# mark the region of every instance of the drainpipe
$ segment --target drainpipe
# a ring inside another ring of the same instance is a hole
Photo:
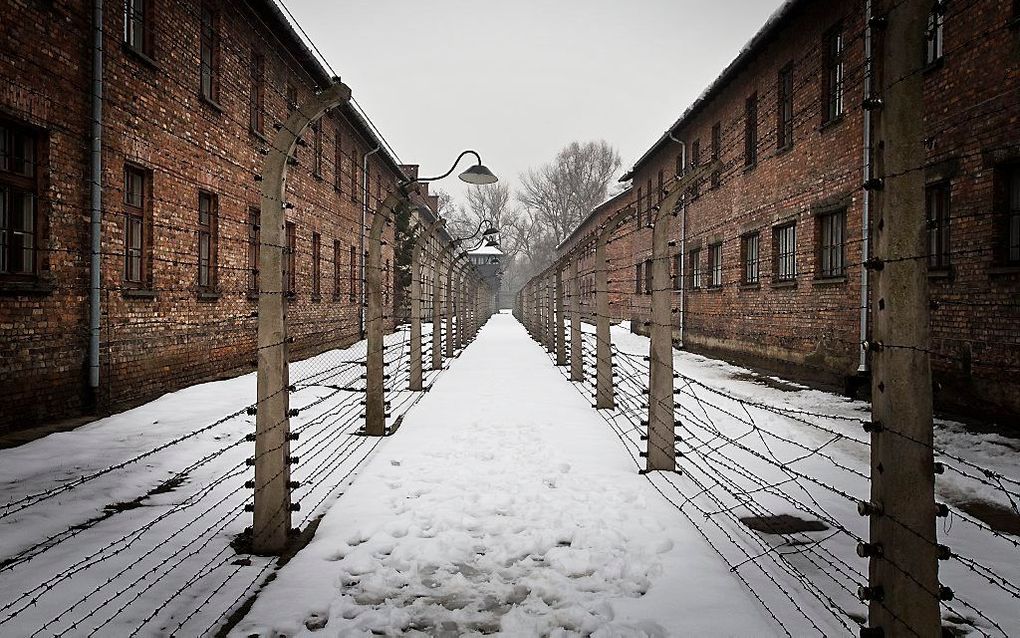
[[[685,271],[687,198],[682,194],[680,242],[679,259],[680,298],[679,302],[679,347],[683,348],[684,343],[686,282]],[[670,130],[668,136],[670,140],[681,145],[682,150],[681,161],[682,173],[687,170],[687,148],[685,142],[676,138]]]
[[[867,340],[869,296],[869,270],[862,266],[861,271],[860,320],[860,344],[858,373],[865,373],[868,369],[868,361],[864,344]],[[865,99],[871,98],[873,65],[872,40],[872,0],[865,0],[865,28],[864,37],[865,59],[865,69],[863,89]],[[871,179],[872,169],[871,109],[866,106],[863,110],[863,162],[864,183]],[[871,198],[869,189],[864,188],[862,194],[862,249],[861,264],[865,263],[869,258],[869,246],[870,234],[869,230]]]
[[[102,117],[103,81],[103,0],[93,0],[93,29],[92,58],[93,65],[91,123],[91,174],[90,197],[91,212],[90,227],[91,232],[89,310],[89,344],[88,348],[89,386],[93,391],[93,398],[100,382],[100,358],[99,354],[100,338],[101,238],[102,224]]]
[[[365,339],[366,288],[365,238],[367,223],[369,190],[370,186],[369,181],[368,167],[369,157],[381,151],[381,144],[377,144],[375,148],[363,155],[362,187],[363,191],[362,202],[361,230],[359,239],[360,281],[359,335],[361,339]]]

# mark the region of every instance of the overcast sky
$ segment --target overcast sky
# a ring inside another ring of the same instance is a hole
[[[772,0],[284,0],[404,163],[420,163],[423,176],[443,174],[461,149],[474,148],[497,175],[515,186],[522,171],[548,161],[569,142],[605,139],[618,149],[628,169],[720,72],[782,2]],[[452,176],[438,185],[461,199],[464,185]]]

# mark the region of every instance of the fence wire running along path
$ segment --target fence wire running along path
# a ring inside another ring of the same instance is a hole
[[[232,379],[193,386],[121,414],[0,453],[0,486],[7,498],[0,508],[0,636],[214,635],[277,566],[277,559],[250,555],[243,546],[252,500],[255,372]],[[385,439],[363,436],[366,341],[291,363],[292,432],[297,436],[291,448],[295,532],[311,534],[320,515],[326,511]],[[385,338],[386,393],[389,406],[387,425],[392,430],[423,393],[408,391],[410,330],[406,324]],[[425,372],[425,383],[430,385],[442,370]],[[424,325],[422,340],[431,341],[431,325]]]

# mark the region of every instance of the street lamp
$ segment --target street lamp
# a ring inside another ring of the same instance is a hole
[[[499,180],[489,169],[482,164],[479,154],[472,150],[465,150],[458,156],[453,165],[447,172],[439,176],[427,178],[418,178],[407,182],[428,182],[440,180],[451,175],[462,159],[467,155],[473,155],[477,161],[476,165],[470,167],[460,174],[459,177],[464,182],[475,185],[486,185],[495,183]]]

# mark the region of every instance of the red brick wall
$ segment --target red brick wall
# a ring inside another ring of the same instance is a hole
[[[151,61],[122,48],[123,5],[107,2],[105,33],[104,168],[101,387],[96,399],[101,412],[136,404],[197,381],[251,369],[254,359],[256,297],[248,289],[249,208],[260,204],[258,176],[267,142],[248,129],[249,60],[253,49],[265,55],[266,137],[275,134],[272,124],[287,117],[286,85],[295,86],[299,102],[311,98],[315,83],[244,2],[226,0],[218,5],[220,44],[218,101],[214,105],[199,97],[199,2],[155,2],[155,46]],[[0,299],[1,380],[8,390],[0,401],[0,428],[20,428],[39,421],[78,414],[89,402],[84,373],[87,343],[88,179],[87,149],[90,3],[79,1],[47,10],[34,3],[6,2],[5,12],[24,16],[14,34],[19,50],[31,64],[10,64],[1,71],[39,104],[29,115],[20,114],[18,92],[0,92],[0,111],[49,130],[46,198],[50,201],[47,244],[54,291],[39,295],[6,295]],[[296,223],[296,293],[288,306],[293,359],[357,340],[358,304],[349,302],[349,246],[358,246],[361,216],[360,167],[363,155],[376,145],[342,109],[323,118],[322,177],[312,176],[314,137],[309,131],[289,173],[287,219]],[[134,296],[124,288],[123,170],[126,162],[151,171],[152,295]],[[217,294],[201,295],[197,285],[198,191],[214,193],[219,201]],[[383,199],[399,176],[378,153],[370,158],[369,207],[376,208],[376,182],[381,175]],[[321,235],[321,298],[312,298],[312,232]],[[334,137],[339,132],[343,143],[341,191],[334,190]],[[333,240],[341,240],[341,296],[334,298]],[[393,273],[392,228],[389,224],[383,258]],[[65,10],[68,28],[54,29],[46,22]],[[352,194],[350,174],[357,164],[359,191]]]

